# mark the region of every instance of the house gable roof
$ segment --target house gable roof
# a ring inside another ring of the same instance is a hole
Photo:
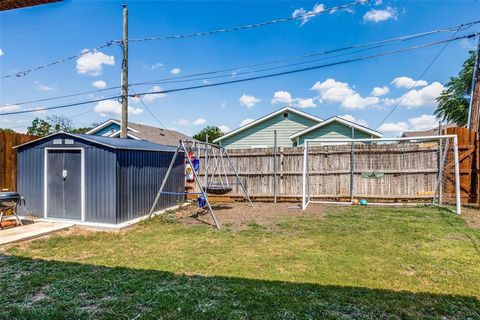
[[[376,137],[380,138],[384,135],[383,134],[379,132],[358,124],[354,122],[347,120],[344,119],[340,117],[334,116],[320,123],[300,131],[290,136],[290,139],[294,139],[303,135],[307,133],[334,122],[338,122],[344,124],[344,125],[352,127],[358,130],[369,134]]]
[[[116,124],[121,127],[121,123],[117,120],[114,119],[110,119],[106,121],[91,129],[84,134],[93,134],[98,131],[112,124]],[[138,131],[132,128],[129,123],[129,126],[128,124],[127,129],[134,132],[138,132]]]
[[[128,136],[133,139],[140,140],[144,140],[154,142],[160,144],[174,146],[178,145],[179,140],[188,140],[192,138],[180,132],[151,126],[132,122],[128,122]],[[110,119],[86,132],[86,134],[90,134],[92,135],[111,124],[116,124],[120,126],[120,122],[114,119]],[[106,135],[109,137],[117,137],[119,134],[119,130]]]
[[[214,143],[218,142],[224,139],[235,135],[247,129],[255,126],[265,121],[285,112],[290,112],[314,121],[318,122],[322,122],[322,119],[306,113],[287,106],[283,108],[266,115],[258,119],[236,129],[226,134],[221,137],[214,140]]]

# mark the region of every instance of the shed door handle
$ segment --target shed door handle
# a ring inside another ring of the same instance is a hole
[[[67,170],[63,170],[62,173],[63,179],[66,179],[67,175]]]

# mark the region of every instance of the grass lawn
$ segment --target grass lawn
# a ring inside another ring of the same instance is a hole
[[[242,231],[227,227],[219,231],[204,225],[191,225],[157,219],[121,233],[75,231],[24,244],[13,245],[0,254],[0,319],[267,319],[480,319],[480,229],[469,228],[459,216],[434,208],[403,208],[351,207],[347,208],[327,207],[324,216],[282,217],[268,222],[251,220]]]

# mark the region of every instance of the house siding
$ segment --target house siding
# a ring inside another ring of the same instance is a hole
[[[353,138],[358,139],[372,138],[373,137],[369,134],[354,128],[354,137],[352,137],[352,128],[344,124],[337,122],[333,122],[326,125],[306,133],[298,137],[299,142],[298,145],[300,146],[304,144],[304,139],[349,139]]]
[[[255,146],[264,147],[273,147],[274,143],[274,130],[277,130],[277,146],[282,147],[291,147],[293,143],[290,137],[294,133],[305,129],[318,123],[317,121],[312,120],[291,112],[285,112],[288,113],[288,117],[284,117],[283,113],[276,116],[254,126],[244,130],[230,137],[225,138],[219,142],[224,147],[232,149],[247,148],[251,148]]]

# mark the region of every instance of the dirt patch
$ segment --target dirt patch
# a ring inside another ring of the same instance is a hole
[[[218,220],[221,226],[225,226],[235,230],[247,229],[249,225],[257,224],[261,226],[266,226],[273,225],[283,218],[304,216],[317,217],[323,217],[325,213],[323,206],[309,206],[306,211],[302,211],[299,206],[292,203],[280,203],[276,204],[270,203],[254,203],[253,207],[246,203],[237,202],[229,204],[215,205],[213,207]],[[176,212],[176,220],[186,224],[204,224],[213,225],[213,220],[208,210],[200,208],[194,205],[190,205],[180,209]]]
[[[470,227],[476,228],[480,228],[480,208],[464,208],[466,207],[462,208],[462,217]]]

